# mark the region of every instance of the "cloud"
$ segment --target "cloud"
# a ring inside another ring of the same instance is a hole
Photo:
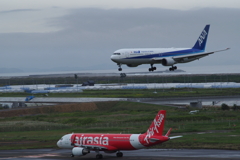
[[[231,47],[230,51],[218,53],[188,64],[185,66],[210,65],[224,65],[237,64],[240,57],[237,53],[239,48],[238,40],[239,40],[238,32],[240,27],[240,21],[236,21],[236,15],[240,15],[240,9],[211,8],[185,11],[152,8],[134,9],[109,9],[109,10],[90,8],[77,9],[69,10],[69,14],[55,18],[47,18],[46,25],[50,27],[62,28],[61,30],[53,32],[37,33],[10,33],[0,34],[0,43],[1,47],[0,62],[0,68],[6,67],[23,69],[38,68],[46,70],[53,68],[55,70],[64,68],[84,70],[91,69],[117,69],[117,65],[113,63],[110,59],[111,54],[116,50],[122,48],[149,47],[192,47],[202,30],[206,24],[211,24],[210,32],[207,47],[209,51]],[[146,71],[149,66],[143,65]]]

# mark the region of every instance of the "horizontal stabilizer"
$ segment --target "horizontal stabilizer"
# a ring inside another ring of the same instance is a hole
[[[169,139],[181,138],[183,136],[172,136],[174,137],[169,137]]]

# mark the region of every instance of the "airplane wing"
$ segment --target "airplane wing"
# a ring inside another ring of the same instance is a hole
[[[76,146],[88,149],[93,150],[105,150],[112,151],[119,150],[115,147],[106,145],[74,145]]]
[[[158,61],[157,62],[161,63],[161,62],[164,58],[155,57],[151,59],[154,61]]]
[[[199,59],[206,56],[210,54],[212,54],[216,52],[226,51],[227,50],[231,48],[226,48],[226,49],[215,51],[210,52],[198,53],[194,54],[190,54],[179,56],[175,56],[171,57],[177,62],[181,62],[185,60],[183,59],[189,58],[187,59],[192,59],[194,60]],[[160,63],[161,63],[164,58],[160,57],[153,57],[152,60],[157,62]]]
[[[175,61],[180,62],[186,58],[193,59],[199,59],[206,56],[210,54],[212,54],[216,52],[217,52],[225,51],[231,48],[226,48],[226,49],[215,51],[210,52],[198,53],[194,54],[190,54],[179,56],[172,57]]]

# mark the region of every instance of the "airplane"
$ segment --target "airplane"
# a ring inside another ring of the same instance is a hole
[[[24,92],[32,94],[47,94],[50,92],[47,90],[42,90],[34,89],[24,88],[24,90],[23,88]]]
[[[112,134],[102,133],[98,134],[86,133],[73,133],[64,135],[57,143],[58,148],[67,148],[72,149],[71,157],[78,156],[83,156],[87,154],[94,150],[97,154],[95,158],[100,159],[104,156],[98,152],[103,151],[106,153],[113,153],[117,152],[116,155],[118,157],[122,157],[123,153],[119,150],[135,150],[144,148],[159,144],[167,141],[171,139],[183,137],[181,136],[177,136],[169,137],[170,133],[172,129],[170,128],[167,133],[163,135],[164,124],[166,115],[166,110],[160,110],[151,124],[146,133],[142,134]]]
[[[122,49],[116,50],[110,58],[114,62],[119,66],[118,71],[122,71],[121,65],[126,65],[129,67],[136,67],[142,64],[150,64],[149,72],[152,71],[156,70],[157,68],[152,65],[157,64],[161,64],[164,66],[171,66],[168,71],[173,71],[177,69],[177,65],[176,67],[175,64],[180,63],[187,63],[195,60],[199,60],[199,59],[216,52],[226,51],[227,50],[231,48],[227,48],[222,50],[207,52],[205,52],[205,49],[207,41],[210,25],[208,24],[201,33],[199,37],[196,42],[192,48],[142,48]]]

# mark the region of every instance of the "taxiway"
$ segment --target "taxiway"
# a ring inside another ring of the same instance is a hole
[[[143,150],[129,151],[123,151],[124,156],[121,159],[132,160],[150,160],[148,159],[155,160],[192,160],[190,159],[199,160],[217,160],[222,159],[220,160],[240,159],[240,151],[230,150],[222,150],[202,149],[141,149]],[[31,159],[38,160],[57,160],[61,159],[68,160],[74,160],[78,159],[91,160],[95,159],[96,152],[91,152],[91,153],[81,157],[76,157],[72,158],[70,157],[71,151],[70,149],[28,149],[24,150],[0,150],[0,160],[24,160],[22,159],[31,160]],[[103,153],[103,159],[112,160],[120,159],[119,158],[114,155],[116,154],[111,154]]]

